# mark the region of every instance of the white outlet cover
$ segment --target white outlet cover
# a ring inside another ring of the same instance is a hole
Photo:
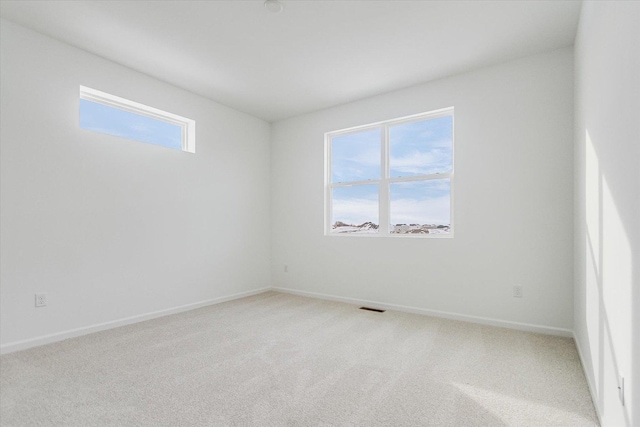
[[[45,293],[36,293],[35,296],[35,306],[38,307],[42,307],[47,305],[47,294]]]

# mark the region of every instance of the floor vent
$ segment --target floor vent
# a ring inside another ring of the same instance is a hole
[[[386,311],[385,310],[373,308],[367,307],[360,307],[361,310],[365,310],[370,311],[382,313]]]

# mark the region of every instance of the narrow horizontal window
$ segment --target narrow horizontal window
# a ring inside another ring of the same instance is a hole
[[[329,235],[363,234],[381,236],[403,236],[441,237],[452,236],[453,144],[453,107],[433,112],[332,132],[326,134],[326,158],[325,233]]]
[[[151,107],[106,93],[82,86],[80,86],[80,127],[84,129],[179,150],[195,153],[195,121]]]

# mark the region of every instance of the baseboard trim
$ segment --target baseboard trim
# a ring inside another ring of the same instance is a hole
[[[588,386],[594,408],[600,425],[602,425],[602,419],[599,406],[598,405],[597,395],[594,392],[595,388],[592,377],[587,371],[585,362],[581,348],[582,347],[574,331],[573,336],[574,342],[577,349],[580,361]]]
[[[464,321],[474,323],[565,337],[573,337],[584,369],[584,363],[578,342],[573,331],[567,329],[481,317],[401,305],[326,294],[279,287],[266,287],[258,289],[170,308],[93,325],[73,329],[0,345],[0,354],[6,354],[61,341],[68,339],[165,316],[263,293],[273,291],[352,304],[372,306],[385,309]],[[589,377],[585,372],[593,400],[592,384]],[[594,400],[594,405],[599,416],[598,408]]]
[[[384,309],[424,315],[463,321],[480,324],[507,328],[550,335],[566,337],[573,337],[573,331],[568,329],[539,325],[508,321],[496,319],[462,314],[395,304],[391,304],[361,299],[345,297],[273,286],[272,290],[279,292],[322,299],[327,300],[359,305],[365,305]]]
[[[0,346],[0,354],[5,354],[27,349],[97,332],[115,328],[156,318],[200,308],[271,291],[271,286],[258,289],[234,294],[179,306],[106,322],[98,324],[68,330],[19,341],[11,342]]]

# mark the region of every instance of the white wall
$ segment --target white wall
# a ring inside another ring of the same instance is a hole
[[[270,286],[269,181],[269,124],[87,53],[3,20],[1,27],[1,302],[0,333],[3,350],[10,350],[16,342]],[[78,127],[79,85],[84,85],[194,119],[197,127],[196,154],[191,154],[83,130]],[[34,308],[34,292],[48,292],[49,305],[45,308]]]
[[[585,2],[583,6],[575,48],[576,101],[575,132],[575,214],[575,335],[603,426],[640,426],[640,119],[640,2]],[[623,408],[618,397],[618,379],[621,375],[625,377],[626,403]]]
[[[441,80],[275,123],[272,129],[272,272],[274,285],[284,288],[462,314],[564,329],[565,334],[572,328],[573,268],[572,180],[573,176],[573,64],[571,47]],[[324,132],[437,109],[455,106],[455,237],[451,239],[337,237],[323,236]],[[513,298],[511,287],[516,284],[524,285],[524,299]]]
[[[572,325],[572,249],[573,235],[572,206],[573,64],[571,48],[567,48],[395,92],[275,123],[272,132],[272,272],[275,285],[283,288],[461,314],[570,330]],[[451,239],[337,237],[323,236],[324,132],[437,109],[455,106],[455,198],[454,207],[455,237]],[[516,284],[524,285],[524,299],[512,298],[512,287]]]

